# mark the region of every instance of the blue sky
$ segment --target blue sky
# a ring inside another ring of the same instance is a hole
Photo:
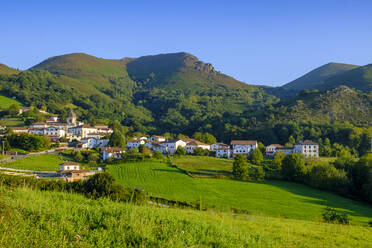
[[[135,57],[152,54],[185,51],[193,54],[202,60],[213,64],[217,70],[250,84],[281,85],[292,80],[321,65],[330,62],[340,62],[361,65],[372,63],[372,1],[317,0],[277,1],[211,1],[207,0],[191,1],[109,1],[67,1],[1,0],[0,11],[0,62],[16,68],[26,69],[52,56],[75,52],[84,52],[98,57],[109,58]]]

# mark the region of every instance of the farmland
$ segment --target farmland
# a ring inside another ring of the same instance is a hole
[[[22,105],[17,100],[1,95],[0,96],[0,107],[4,109],[9,107],[10,105],[15,104]]]
[[[141,163],[129,163],[110,165],[108,168],[109,172],[114,175],[118,183],[122,184],[127,187],[136,188],[141,188],[148,192],[154,196],[163,197],[167,199],[194,202],[199,201],[203,204],[224,211],[228,211],[232,208],[246,210],[251,214],[295,219],[317,221],[321,218],[321,214],[326,205],[345,212],[352,217],[352,223],[365,224],[372,218],[372,209],[369,205],[344,198],[334,194],[318,190],[299,184],[292,183],[284,181],[239,181],[208,178],[192,178],[176,168],[160,162],[143,162]]]

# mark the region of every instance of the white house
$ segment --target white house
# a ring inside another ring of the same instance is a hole
[[[29,132],[30,134],[34,134],[43,135],[44,133],[44,128],[29,128]]]
[[[276,148],[276,149],[275,153],[279,151],[283,152],[285,155],[286,155],[294,153],[294,148],[292,147],[280,147]]]
[[[28,133],[29,131],[30,130],[26,127],[12,127],[11,130],[15,133]]]
[[[229,146],[223,143],[214,143],[210,145],[210,149],[211,151],[215,151],[219,148],[224,148]]]
[[[152,136],[148,138],[148,142],[164,142],[166,140],[163,136],[153,135]]]
[[[59,118],[57,117],[59,116],[50,116],[49,120],[53,122],[57,122]]]
[[[270,144],[270,145],[266,147],[266,152],[264,153],[268,156],[274,156],[276,152],[276,149],[279,148],[283,148],[285,147],[279,144]]]
[[[110,158],[120,159],[121,158],[123,153],[125,153],[125,152],[122,148],[114,147],[104,147],[100,149],[102,150],[101,151],[102,159],[105,161]]]
[[[138,148],[140,145],[144,145],[145,143],[145,141],[143,140],[137,139],[139,140],[130,140],[126,142],[126,145],[128,149]]]
[[[306,141],[301,141],[296,144],[295,145],[293,151],[294,149],[294,153],[300,153],[306,156],[313,157],[319,157],[319,146],[318,144],[314,142],[309,140],[304,140]]]
[[[235,156],[239,154],[242,154],[246,156],[250,153],[250,151],[255,149],[259,146],[258,145],[256,140],[233,140],[231,141],[232,151],[232,155]]]
[[[167,154],[168,153],[168,149],[167,147],[162,145],[162,144],[153,143],[151,149],[154,151],[158,151],[164,154]]]
[[[81,125],[74,127],[68,129],[68,132],[76,136],[83,138],[87,137],[88,134],[93,133],[97,133],[97,129],[88,125],[84,124],[85,125]]]
[[[38,129],[43,128],[49,127],[48,126],[48,124],[44,122],[37,122],[39,123],[34,123],[30,125],[30,126],[31,129],[36,128],[40,128]]]
[[[83,140],[82,138],[80,142],[85,144],[87,145],[81,147],[85,148],[102,147],[104,147],[108,145],[109,141],[108,139],[104,139],[88,138],[84,138]]]
[[[231,149],[227,146],[225,147],[219,147],[215,149],[216,155],[216,157],[223,158],[230,158],[231,156]]]
[[[162,143],[163,146],[167,147],[168,152],[169,154],[173,154],[177,149],[179,147],[185,147],[187,143],[184,141],[180,139],[171,139]]]
[[[97,129],[97,133],[103,135],[103,136],[113,133],[113,129],[110,128],[106,125],[100,124],[98,124],[93,127]]]
[[[60,171],[75,170],[80,170],[80,164],[78,163],[73,162],[69,161],[67,161],[61,164],[60,165]]]
[[[45,135],[52,136],[65,137],[66,135],[66,133],[64,129],[61,129],[57,127],[53,126],[45,128],[44,127],[44,131],[43,129]]]
[[[188,154],[192,154],[194,153],[194,149],[198,147],[203,149],[210,150],[210,145],[208,144],[206,144],[196,140],[194,140],[192,141],[187,143],[185,147],[186,151]]]

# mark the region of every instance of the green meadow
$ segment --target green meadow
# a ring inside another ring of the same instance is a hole
[[[4,109],[9,107],[10,105],[15,104],[19,104],[17,105],[21,106],[21,103],[18,101],[14,99],[1,95],[0,96],[0,107]]]
[[[61,158],[56,155],[50,154],[44,154],[42,155],[35,156],[31,157],[28,157],[10,162],[0,164],[0,167],[5,167],[17,169],[33,170],[38,171],[55,171],[59,170],[60,166],[59,165],[64,162]]]
[[[345,212],[350,215],[352,219],[352,223],[366,225],[372,218],[372,207],[366,204],[348,199],[334,194],[314,189],[304,185],[283,181],[238,181],[227,179],[201,178],[192,178],[176,168],[161,162],[144,162],[140,163],[129,163],[117,164],[108,166],[108,171],[115,176],[117,182],[127,187],[143,189],[151,195],[173,200],[193,202],[199,201],[207,207],[214,207],[219,210],[228,211],[232,208],[243,210],[247,210],[250,214],[303,220],[318,221],[321,219],[321,214],[326,206],[329,206]]]
[[[77,194],[42,191],[35,191],[25,188],[17,188],[11,191],[0,186],[0,247],[329,247],[369,247],[372,242],[372,228],[350,225],[340,225],[270,217],[247,215],[238,215],[213,211],[202,211],[160,208],[149,206],[137,206],[130,204],[118,203],[103,199],[99,200],[91,200]]]

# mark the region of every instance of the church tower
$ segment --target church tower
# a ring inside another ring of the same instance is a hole
[[[67,124],[71,126],[76,126],[76,122],[77,120],[76,115],[71,109],[68,116],[66,119]]]

